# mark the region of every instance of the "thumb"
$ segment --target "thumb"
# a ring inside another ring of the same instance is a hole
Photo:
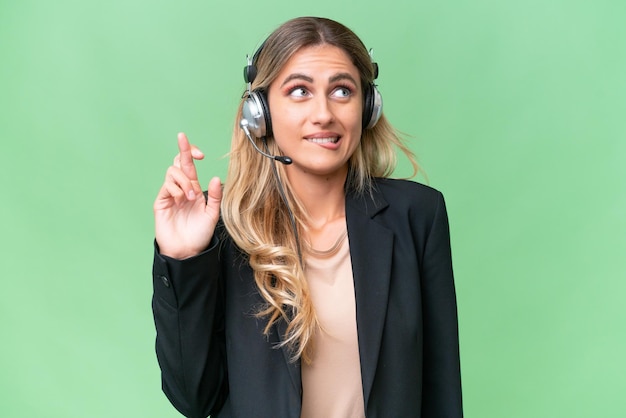
[[[222,197],[222,186],[219,177],[213,177],[210,182],[208,186],[207,197],[207,210],[212,212],[218,214]]]

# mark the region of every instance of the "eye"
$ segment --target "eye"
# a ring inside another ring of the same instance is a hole
[[[341,86],[332,91],[332,95],[333,97],[342,98],[347,98],[351,96],[352,94],[352,89],[346,86]]]
[[[306,97],[308,94],[308,90],[300,85],[289,90],[289,95],[295,97]]]

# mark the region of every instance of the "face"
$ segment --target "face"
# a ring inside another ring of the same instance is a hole
[[[268,95],[274,138],[283,155],[289,156],[294,162],[288,169],[308,174],[325,176],[346,174],[349,159],[359,144],[362,127],[361,123],[363,102],[359,72],[345,52],[339,48],[329,45],[318,45],[301,49],[289,59],[269,88]]]

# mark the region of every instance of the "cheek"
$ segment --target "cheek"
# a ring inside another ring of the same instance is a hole
[[[354,109],[345,115],[343,119],[347,126],[346,126],[352,133],[352,134],[356,135],[360,137],[362,129],[362,112],[360,108],[356,108],[358,109]]]
[[[361,99],[359,97],[350,104],[351,105],[343,107],[343,117],[345,121],[350,120],[350,122],[357,125],[361,125],[361,121],[363,112],[363,107]]]
[[[271,111],[270,112],[271,117],[273,126],[278,126],[283,127],[288,129],[298,124],[302,118],[302,113],[297,106],[285,106],[277,105],[279,106],[272,107],[270,106]]]
[[[272,122],[273,138],[277,145],[282,149],[289,148],[291,144],[296,143],[292,139],[299,137],[301,133],[301,124],[298,119],[298,115],[291,107],[284,107],[280,109],[272,110]]]

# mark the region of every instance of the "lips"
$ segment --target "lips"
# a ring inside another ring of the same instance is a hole
[[[325,144],[329,145],[338,143],[341,137],[338,132],[326,131],[322,131],[303,136],[304,139],[312,143],[324,145]]]
[[[307,138],[307,141],[319,144],[336,143],[338,142],[339,138],[337,137],[328,137],[324,138]]]

